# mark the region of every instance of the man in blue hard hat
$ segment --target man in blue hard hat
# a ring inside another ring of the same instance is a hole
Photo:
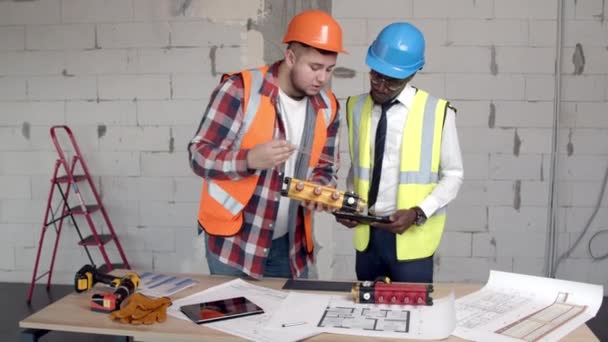
[[[463,163],[455,123],[455,111],[446,100],[434,97],[425,91],[414,87],[409,83],[424,65],[425,40],[421,32],[412,24],[399,22],[388,25],[382,30],[368,49],[366,63],[370,68],[370,93],[349,97],[347,101],[347,118],[350,148],[351,166],[349,173],[348,187],[368,202],[369,215],[390,216],[390,223],[364,223],[350,220],[338,219],[340,223],[355,230],[354,242],[356,250],[356,272],[358,280],[373,280],[381,276],[388,276],[392,281],[433,283],[433,256],[440,242],[445,224],[447,204],[456,197],[463,180]]]

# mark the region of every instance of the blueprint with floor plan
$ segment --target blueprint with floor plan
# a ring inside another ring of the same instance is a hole
[[[596,315],[603,298],[603,286],[511,273],[492,271],[487,284],[480,290],[456,300],[457,326],[453,335],[475,341],[557,341]]]
[[[362,336],[393,338],[424,339],[443,339],[449,337],[455,327],[454,294],[434,300],[432,306],[366,304],[354,303],[350,294],[340,295],[330,295],[290,292],[266,326],[267,329],[271,329],[295,331],[311,331]]]

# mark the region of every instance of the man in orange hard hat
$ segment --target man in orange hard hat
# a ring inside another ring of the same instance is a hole
[[[191,170],[204,179],[198,216],[199,234],[205,231],[206,257],[211,273],[237,276],[308,277],[308,263],[313,261],[312,215],[315,210],[325,210],[322,206],[311,203],[303,205],[280,195],[283,176],[306,180],[323,185],[335,186],[338,163],[338,134],[339,126],[338,103],[332,92],[326,88],[335,67],[338,53],[343,53],[341,26],[329,14],[315,9],[297,14],[289,24],[282,42],[287,44],[283,59],[271,65],[226,75],[215,89],[197,132],[188,146]]]

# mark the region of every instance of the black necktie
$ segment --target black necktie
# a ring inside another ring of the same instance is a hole
[[[382,167],[382,163],[386,138],[387,122],[386,114],[389,109],[395,102],[394,101],[382,104],[381,114],[379,119],[375,137],[374,156],[373,170],[370,190],[368,197],[368,208],[372,207],[376,202],[380,180]]]

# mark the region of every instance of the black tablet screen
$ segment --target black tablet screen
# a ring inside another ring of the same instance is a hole
[[[244,297],[238,297],[221,300],[196,304],[188,305],[180,307],[180,310],[194,322],[198,324],[217,321],[226,319],[246,316],[256,314],[260,314],[264,312],[263,309]]]

